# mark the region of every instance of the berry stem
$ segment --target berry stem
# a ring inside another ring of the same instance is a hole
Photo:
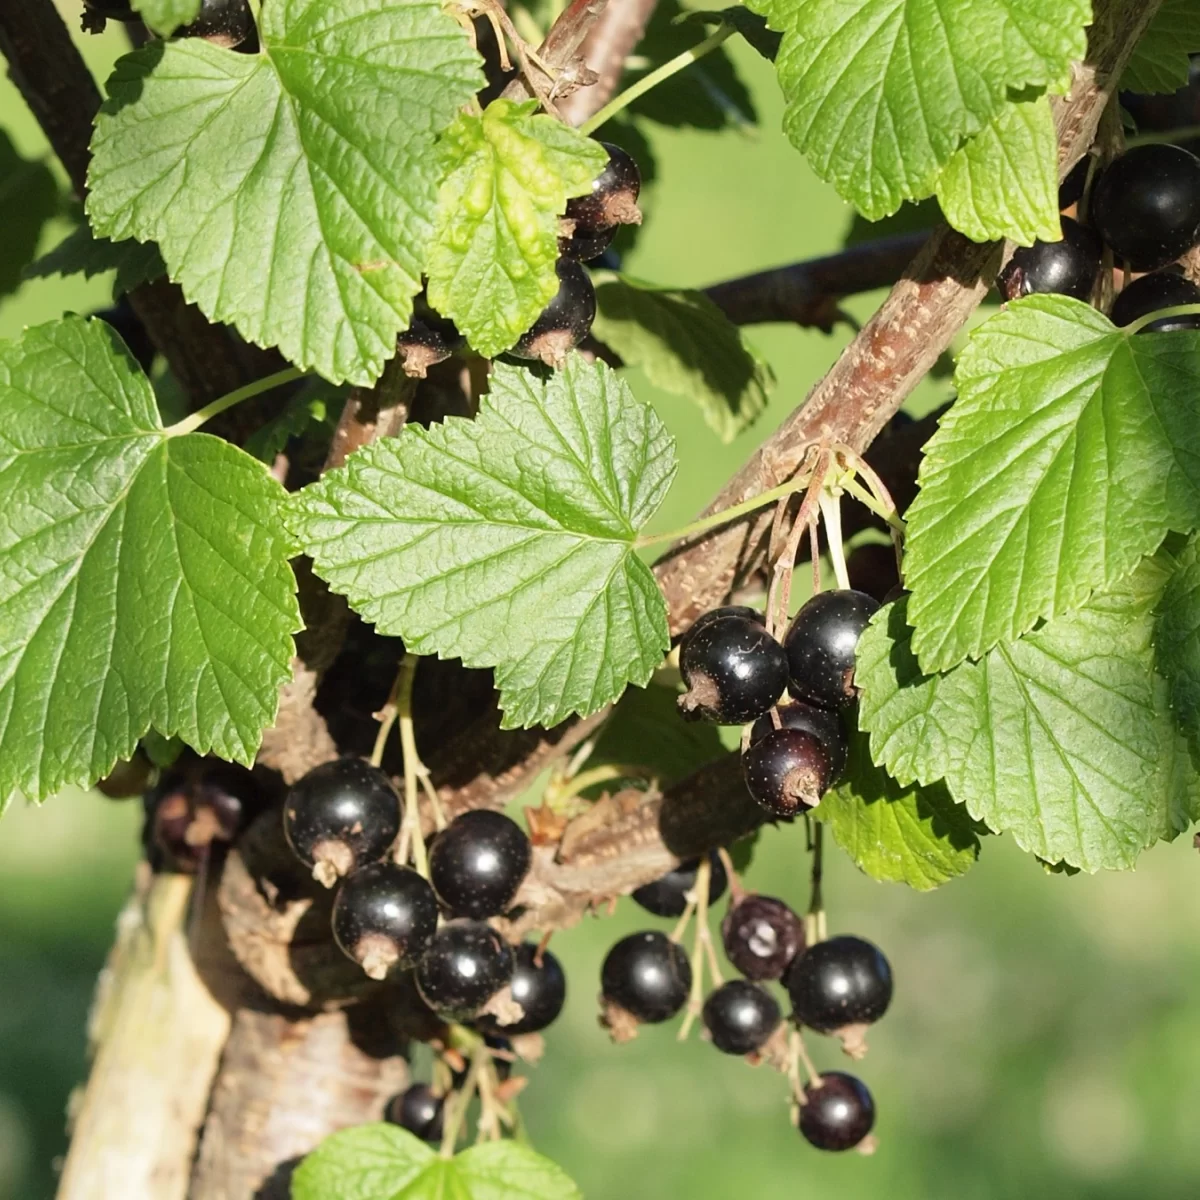
[[[837,496],[823,490],[818,501],[825,528],[826,539],[834,572],[839,588],[849,590],[850,584],[843,543],[840,509],[840,503]]]
[[[1169,317],[1196,315],[1200,314],[1200,304],[1186,304],[1165,308],[1145,314],[1123,328],[1123,332],[1131,336],[1138,333],[1149,324]],[[1128,284],[1128,273],[1125,284]]]
[[[708,906],[711,881],[711,860],[706,854],[701,860],[689,900],[689,905],[694,904],[696,924],[691,960],[692,974],[692,983],[684,1019],[678,1035],[678,1041],[686,1041],[694,1021],[699,1017],[703,1007],[705,963],[707,962],[716,984],[722,981],[712,944],[708,921]]]
[[[818,510],[819,499],[832,463],[832,455],[826,447],[817,451],[815,463],[808,477],[807,490],[782,553],[775,559],[767,603],[767,628],[774,636],[780,639],[787,623],[794,565],[804,533],[809,532],[811,558],[814,565],[814,588],[819,592],[819,549],[813,520]]]
[[[889,509],[883,501],[874,494],[861,486],[854,478],[847,476],[838,481],[838,486],[851,495],[878,517],[886,522],[893,533],[903,536],[906,530],[905,522],[895,511],[894,506]]]
[[[1176,144],[1200,137],[1200,125],[1194,124],[1159,132],[1148,132],[1125,137],[1125,145],[1127,149],[1149,144],[1168,143]]]
[[[616,779],[636,778],[649,780],[654,777],[646,768],[633,764],[613,763],[596,767],[548,785],[544,794],[544,799],[551,809],[560,810],[589,787]]]
[[[477,1090],[482,1069],[482,1060],[487,1051],[481,1038],[472,1050],[470,1067],[461,1089],[447,1100],[447,1112],[440,1152],[442,1158],[449,1159],[454,1157],[456,1146],[464,1125],[472,1097]]]
[[[167,437],[181,436],[194,432],[211,419],[246,400],[302,377],[306,373],[297,367],[290,367],[239,388],[211,402],[185,418],[166,428],[164,432]]]
[[[404,772],[404,825],[400,841],[400,848],[410,850],[414,867],[420,875],[428,880],[429,874],[427,854],[421,827],[418,797],[418,781],[421,773],[426,771],[418,756],[412,720],[412,696],[419,656],[406,653],[396,676],[396,708],[403,754]],[[441,814],[440,805],[436,803],[436,793],[433,812],[436,820]],[[439,820],[438,828],[444,827],[444,820]]]
[[[788,1076],[792,1086],[794,1098],[799,1105],[805,1103],[804,1086],[800,1078],[799,1067],[802,1065],[810,1083],[816,1083],[820,1076],[807,1051],[801,1032],[797,1028],[789,1034]]]
[[[810,821],[812,858],[810,875],[811,885],[809,906],[805,918],[806,943],[810,946],[817,942],[826,940],[827,934],[823,897],[823,824],[819,821]]]

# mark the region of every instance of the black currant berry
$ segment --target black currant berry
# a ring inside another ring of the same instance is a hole
[[[419,991],[426,1004],[445,1020],[461,1022],[474,1019],[493,996],[511,982],[514,966],[510,948],[497,932],[482,922],[466,919],[450,921],[438,931],[416,968],[416,980]]]
[[[1078,203],[1083,197],[1086,186],[1090,160],[1090,156],[1085,154],[1083,158],[1078,161],[1059,186],[1058,201],[1059,210],[1065,210]]]
[[[407,330],[399,335],[397,345],[405,374],[413,378],[426,378],[429,368],[448,359],[464,345],[464,339],[453,323],[432,313],[419,317],[414,317]]]
[[[830,785],[833,775],[830,755],[822,739],[805,730],[783,728],[772,732],[747,748],[742,757],[743,776],[748,790],[758,804],[775,817],[790,817],[801,811],[815,807]]]
[[[430,880],[442,904],[455,915],[481,919],[502,913],[509,908],[528,871],[531,860],[531,842],[521,827],[504,814],[487,810],[472,810],[459,816],[434,840],[429,857]]]
[[[201,38],[219,46],[230,48],[238,47],[253,34],[255,29],[253,17],[248,0],[201,0],[200,10],[196,20],[176,30],[173,36]]]
[[[890,966],[881,951],[871,943],[853,936],[839,936],[812,945],[793,961],[784,980],[798,1021],[821,1032],[834,1032],[850,1026],[873,1024],[884,1015],[892,999],[893,983]]]
[[[847,757],[847,741],[840,717],[836,711],[797,701],[777,706],[781,728],[802,730],[815,736],[822,742],[830,761],[830,782],[835,781],[844,769]],[[757,743],[774,731],[775,727],[769,712],[754,723],[751,732],[751,744]]]
[[[684,950],[661,932],[651,931],[632,934],[618,941],[609,951],[603,963],[601,973],[602,993],[605,1000],[633,1017],[637,1022],[651,1024],[668,1020],[680,1011],[687,999],[692,981],[691,967]]]
[[[516,357],[539,360],[552,367],[560,367],[568,354],[586,338],[591,329],[596,313],[596,296],[590,277],[580,264],[572,258],[559,257],[555,268],[559,283],[558,291],[530,328],[521,337],[509,352]]]
[[[872,616],[880,607],[878,601],[863,593],[847,589],[821,592],[803,605],[792,622],[784,640],[789,672],[789,689],[791,696],[827,708],[845,707],[858,697],[854,681],[855,656],[858,640]]]
[[[856,548],[848,557],[847,570],[851,588],[869,595],[883,604],[893,597],[901,582],[894,549],[890,544],[868,543]]]
[[[294,784],[287,797],[283,812],[284,833],[294,852],[324,886],[331,887],[337,879],[366,864],[384,858],[399,832],[402,804],[386,775],[361,759],[348,757],[319,765]]]
[[[748,894],[730,908],[722,922],[722,937],[726,956],[735,968],[750,980],[765,981],[780,979],[797,955],[803,951],[805,944],[803,920],[783,901],[769,896]]]
[[[575,231],[570,237],[560,237],[558,244],[559,254],[583,263],[590,263],[601,257],[611,244],[616,235],[618,227],[614,226],[594,232]]]
[[[781,1018],[780,1005],[765,989],[745,979],[726,982],[713,991],[706,1000],[702,1012],[703,1022],[716,1048],[726,1054],[747,1055],[760,1049],[779,1025]]]
[[[230,764],[206,765],[199,771],[171,771],[144,798],[146,821],[143,837],[148,857],[155,868],[190,874],[201,871],[214,856],[230,845],[266,803],[255,778],[245,769]]]
[[[1084,301],[1088,301],[1100,269],[1103,247],[1099,234],[1067,217],[1061,217],[1062,239],[1056,242],[1035,242],[1032,247],[1018,247],[996,281],[1003,299],[1010,301],[1035,293],[1054,293],[1068,295]]]
[[[799,1130],[807,1141],[818,1149],[833,1151],[849,1150],[860,1144],[873,1128],[875,1113],[873,1099],[865,1085],[857,1077],[841,1072],[824,1072],[815,1083],[810,1083],[804,1087],[805,1102],[799,1108]]]
[[[1163,309],[1181,305],[1200,304],[1200,287],[1183,276],[1172,272],[1162,271],[1145,275],[1129,283],[1115,299],[1110,317],[1116,326],[1125,327],[1144,316]],[[1139,333],[1164,332],[1200,329],[1200,314],[1167,317],[1151,322],[1140,329]]]
[[[1181,148],[1166,144],[1146,144],[1129,150],[1104,170],[1093,189],[1089,216],[1106,243],[1134,271],[1152,271],[1180,257],[1200,241],[1200,159]]]
[[[686,907],[686,894],[694,888],[701,859],[695,858],[684,861],[677,867],[660,878],[635,890],[631,895],[634,901],[653,914],[664,917],[676,917],[682,915]],[[709,903],[713,903],[723,895],[727,886],[727,875],[719,856],[714,852],[709,855],[710,864]]]
[[[444,1102],[427,1084],[418,1083],[410,1086],[406,1091],[395,1096],[388,1102],[385,1111],[385,1120],[409,1131],[422,1140],[433,1143],[441,1142],[443,1131]]]
[[[763,613],[749,606],[735,605],[729,605],[712,609],[700,615],[683,635],[681,639],[681,645],[699,631],[712,622],[729,617],[738,617],[765,627],[766,622]]]
[[[344,880],[338,891],[332,911],[332,930],[339,948],[350,958],[361,965],[369,977],[382,980],[393,968],[404,969],[412,967],[424,952],[437,930],[438,906],[432,888],[417,872],[390,862],[379,862],[363,866]]]
[[[524,1014],[518,1021],[502,1023],[488,1014],[478,1022],[480,1027],[509,1037],[541,1031],[554,1022],[560,1014],[565,1001],[566,979],[559,960],[547,949],[542,949],[539,956],[537,944],[523,943],[513,949],[514,968],[510,986],[512,998],[522,1009]]]
[[[687,689],[677,702],[685,717],[732,725],[744,724],[755,720],[776,704],[787,684],[787,660],[783,649],[760,622],[743,616],[730,615],[707,621],[696,622],[680,644],[680,670]]]
[[[565,218],[574,221],[576,233],[593,233],[621,224],[638,224],[641,220],[641,213],[636,203],[640,193],[641,176],[635,160],[625,151],[612,143],[600,142],[609,155],[608,163],[593,183],[591,192],[586,195],[573,198],[566,203]]]

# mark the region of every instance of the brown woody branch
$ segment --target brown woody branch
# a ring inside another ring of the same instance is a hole
[[[538,74],[538,85],[548,91],[554,91],[556,95],[564,95],[570,90],[581,85],[585,79],[579,54],[580,48],[593,26],[604,11],[609,0],[571,0],[549,31],[538,49],[537,56],[540,62],[559,72],[559,78],[551,78],[534,66],[530,68]],[[534,94],[528,80],[519,74],[506,87],[502,94],[505,98],[519,100],[529,98]]]
[[[586,66],[597,76],[593,83],[574,92],[560,103],[560,113],[568,123],[577,126],[600,110],[614,94],[622,76],[626,60],[640,41],[657,4],[657,0],[608,0],[607,7],[591,29],[579,50]]]

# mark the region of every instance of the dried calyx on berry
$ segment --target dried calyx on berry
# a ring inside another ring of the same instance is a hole
[[[677,702],[684,717],[732,725],[744,724],[756,720],[777,703],[787,684],[787,659],[783,649],[758,618],[737,612],[717,612],[698,619],[680,642],[680,671],[687,689]]]
[[[385,1108],[384,1120],[407,1130],[424,1141],[438,1143],[442,1140],[444,1119],[444,1099],[436,1094],[428,1084],[416,1083],[390,1100]]]
[[[425,951],[437,931],[438,905],[430,884],[415,871],[389,862],[377,862],[361,867],[343,881],[338,891],[332,911],[332,930],[337,945],[350,958],[359,964],[370,978],[382,980],[393,970],[411,968]]]
[[[555,266],[560,288],[533,324],[517,341],[509,353],[519,358],[537,360],[556,368],[560,367],[571,350],[575,349],[589,334],[596,315],[596,296],[590,277],[581,265],[572,258],[560,257]]]
[[[255,33],[254,21],[248,0],[201,0],[200,10],[194,21],[177,29],[173,36],[201,38],[215,45],[230,49],[241,46]]]
[[[1200,304],[1200,286],[1174,271],[1164,270],[1145,275],[1129,283],[1116,297],[1111,312],[1112,322],[1119,327],[1124,327],[1151,313],[1176,306]],[[1174,315],[1150,322],[1140,329],[1138,333],[1169,332],[1200,329],[1200,313]]]
[[[865,1030],[885,1014],[893,995],[893,981],[889,963],[880,950],[868,941],[852,936],[839,936],[814,944],[792,962],[784,980],[797,1022],[840,1038],[847,1053],[856,1058],[865,1054]]]
[[[632,934],[621,939],[609,950],[601,969],[603,1020],[615,1041],[624,1041],[636,1036],[637,1025],[664,1022],[677,1014],[686,1002],[692,982],[692,971],[687,955],[680,946],[658,930]]]
[[[721,927],[724,950],[731,964],[747,978],[756,981],[779,980],[805,945],[805,933],[802,919],[782,900],[765,895],[747,894],[729,908]]]
[[[558,1018],[565,1002],[566,978],[559,960],[549,950],[532,943],[522,943],[513,951],[514,967],[509,987],[513,1002],[520,1007],[522,1014],[517,1020],[503,1021],[489,1014],[479,1019],[476,1024],[483,1030],[511,1037],[538,1032],[546,1028]]]
[[[452,321],[442,317],[428,309],[419,316],[414,316],[408,328],[398,336],[397,348],[405,374],[413,378],[425,379],[429,368],[447,360],[465,345],[465,340]]]
[[[429,858],[430,880],[442,904],[454,915],[482,919],[503,913],[510,907],[530,867],[532,850],[529,837],[512,819],[501,813],[488,810],[472,810],[457,817],[433,841]]]
[[[743,979],[724,982],[707,997],[702,1012],[703,1023],[715,1047],[724,1053],[735,1055],[748,1055],[760,1050],[781,1022],[780,1005],[769,992],[755,983]]]
[[[1009,301],[1031,294],[1052,293],[1068,295],[1084,301],[1089,299],[1099,273],[1103,248],[1102,240],[1095,231],[1067,217],[1061,217],[1062,239],[1056,242],[1035,242],[1031,247],[1018,247],[998,277],[997,286],[1003,298]]]
[[[599,142],[608,154],[608,161],[601,173],[593,182],[591,192],[571,199],[566,203],[565,218],[574,222],[574,233],[592,234],[623,224],[640,224],[642,216],[637,204],[641,186],[641,175],[635,160],[623,149],[611,143]]]
[[[775,817],[786,818],[816,806],[832,782],[833,772],[830,752],[821,738],[804,729],[782,728],[771,732],[759,741],[751,744],[742,755],[743,778],[752,797],[760,806]]]
[[[863,593],[847,589],[820,592],[803,605],[796,615],[784,639],[788,668],[788,688],[792,697],[823,707],[834,709],[852,704],[857,697],[854,676],[857,644],[871,617],[880,607],[878,601]]]
[[[826,1072],[804,1087],[804,1102],[799,1109],[799,1130],[808,1142],[816,1148],[829,1151],[845,1151],[859,1146],[870,1134],[875,1118],[874,1102],[867,1088],[857,1077],[841,1072]]]
[[[848,744],[841,718],[837,711],[798,701],[778,705],[775,710],[779,719],[780,728],[801,730],[811,734],[821,741],[829,758],[830,768],[830,784],[836,781],[844,769],[847,760]],[[774,731],[776,727],[769,712],[754,723],[751,730],[750,741],[753,746]]]
[[[678,917],[686,910],[687,894],[695,885],[701,860],[694,858],[686,860],[673,870],[658,879],[635,890],[632,894],[632,899],[647,911],[662,917]],[[712,904],[724,894],[727,886],[727,874],[719,856],[714,851],[709,854],[710,870],[708,896],[708,903]]]

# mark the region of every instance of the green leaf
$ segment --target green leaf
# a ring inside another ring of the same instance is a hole
[[[452,418],[426,429],[414,425],[353,455],[344,467],[294,495],[289,524],[319,574],[383,635],[402,637],[411,652],[461,658],[468,667],[494,667],[506,727],[555,724],[573,713],[591,714],[621,694],[627,683],[646,684],[669,645],[665,604],[652,574],[634,552],[635,537],[663,500],[675,473],[674,442],[657,417],[609,368],[574,355],[552,377],[498,363],[476,419]]]
[[[82,273],[88,279],[114,270],[113,300],[144,283],[160,277],[167,271],[156,245],[128,239],[116,242],[94,236],[88,225],[84,222],[54,248],[27,267],[24,273],[26,277],[69,276]]]
[[[1030,102],[1005,104],[994,119],[951,158],[938,181],[937,197],[948,222],[967,236],[979,242],[1009,238],[1027,247],[1036,240],[1055,241],[1061,239],[1057,170],[1057,136],[1048,96]]]
[[[1159,611],[1156,641],[1159,669],[1170,685],[1171,705],[1182,728],[1194,735],[1200,735],[1200,541],[1194,534],[1179,556],[1174,572],[1166,585]]]
[[[428,267],[430,304],[441,314],[453,320],[479,354],[491,357],[507,349],[528,329],[559,288],[555,268],[560,218],[570,197],[587,194],[608,160],[603,147],[555,118],[537,114],[537,101],[518,103],[501,99],[494,102],[479,116],[464,112],[444,134],[438,150],[445,173],[439,196],[435,229]]]
[[[1034,296],[1012,303],[973,332],[957,365],[958,399],[925,449],[918,496],[908,511],[905,575],[916,652],[925,671],[943,670],[1031,629],[1039,621],[1083,604],[1093,589],[1113,584],[1158,546],[1168,530],[1191,530],[1200,520],[1200,333],[1130,334],[1087,305],[1066,297]]]
[[[67,785],[88,786],[129,755],[147,729],[182,738],[198,751],[248,763],[275,715],[280,685],[289,677],[294,633],[301,625],[280,520],[284,492],[259,463],[224,441],[201,433],[172,437],[162,427],[149,383],[111,329],[101,322],[71,317],[28,330],[19,341],[0,343],[0,679],[0,804],[18,789],[39,800]]]
[[[59,192],[53,173],[45,162],[23,159],[5,130],[0,129],[0,228],[4,231],[0,243],[0,297],[16,291],[22,281],[23,269],[35,253],[45,225],[59,209]]]
[[[755,0],[749,5],[785,36],[775,65],[786,102],[784,129],[791,141],[806,155],[816,172],[871,220],[893,213],[904,199],[919,199],[932,194],[942,170],[967,139],[980,132],[998,114],[1011,95],[1032,88],[1062,92],[1069,86],[1071,61],[1083,59],[1086,48],[1085,29],[1092,17],[1089,0],[794,0]]]
[[[133,7],[139,14],[150,29],[164,36],[170,36],[178,27],[195,21],[200,12],[201,0],[133,0]]]
[[[332,388],[318,380],[316,386],[302,388],[291,397],[285,407],[244,442],[246,452],[260,461],[270,465],[285,447],[290,439],[305,433],[313,426],[325,426],[331,436],[333,424],[328,402]]]
[[[1171,93],[1185,86],[1189,79],[1189,54],[1200,52],[1200,7],[1192,0],[1164,0],[1149,26],[1137,43],[1121,77],[1120,90],[1142,93]]]
[[[771,368],[757,355],[740,331],[703,293],[694,290],[661,288],[622,276],[606,275],[596,280],[597,316],[592,330],[597,338],[611,347],[627,364],[642,368],[650,382],[668,392],[694,399],[709,426],[725,442],[730,441],[762,414],[775,381]]]
[[[438,179],[434,139],[482,84],[479,61],[456,22],[433,0],[267,0],[262,9],[260,55],[239,54],[196,39],[147,46],[119,60],[93,137],[87,208],[97,234],[157,242],[172,277],[211,320],[232,323],[250,342],[277,346],[293,362],[336,382],[370,383],[395,351],[396,337],[409,323],[432,230]]]
[[[928,891],[966,873],[979,857],[979,839],[965,809],[955,804],[944,784],[937,782],[925,787],[913,784],[902,786],[872,762],[867,736],[856,732],[851,744],[848,766],[842,781],[824,796],[813,815],[825,823],[835,841],[864,873],[879,881],[904,883],[919,891]]]

